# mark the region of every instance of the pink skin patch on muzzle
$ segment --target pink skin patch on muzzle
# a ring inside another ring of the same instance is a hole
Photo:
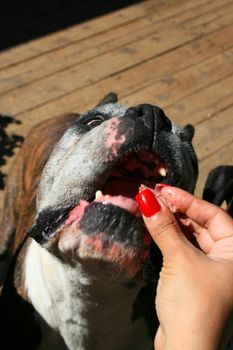
[[[112,118],[106,126],[106,130],[105,130],[107,137],[107,138],[105,145],[107,150],[108,148],[109,152],[106,161],[109,162],[113,161],[117,156],[119,150],[122,145],[126,140],[126,139],[125,135],[118,136],[118,129],[117,129],[120,122],[120,118],[115,117],[117,118]]]
[[[120,267],[120,271],[127,274],[127,277],[130,278],[134,277],[141,269],[141,265],[145,259],[145,252],[143,251],[140,253],[133,248],[127,247],[117,242],[112,243],[111,247],[106,247],[103,243],[102,239],[101,234],[94,237],[85,237],[85,243],[86,247],[89,247],[94,254],[93,254],[98,260],[98,254],[101,258],[101,260],[105,260],[116,264]]]

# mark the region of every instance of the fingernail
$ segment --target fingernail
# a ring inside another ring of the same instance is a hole
[[[156,183],[155,189],[159,191],[162,191],[160,190],[164,187],[172,187],[168,184],[164,183],[158,183],[157,185]]]
[[[139,205],[139,207],[145,217],[150,217],[160,211],[161,207],[154,194],[153,193],[153,192],[148,189],[145,190],[141,192],[136,195],[136,199]]]

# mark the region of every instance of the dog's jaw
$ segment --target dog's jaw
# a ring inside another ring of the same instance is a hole
[[[144,317],[133,320],[133,305],[142,286],[142,282],[137,281],[129,287],[125,281],[119,282],[119,278],[113,276],[107,270],[103,274],[103,264],[100,262],[94,265],[89,262],[79,264],[77,262],[75,268],[57,258],[42,248],[33,240],[28,248],[28,252],[25,262],[25,286],[27,290],[28,298],[38,312],[52,328],[59,331],[70,350],[86,350],[90,349],[101,350],[105,348],[113,350],[123,349],[122,350],[151,348],[153,342],[148,335],[148,328]]]

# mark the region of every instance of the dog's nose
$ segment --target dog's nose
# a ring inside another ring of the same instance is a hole
[[[140,118],[144,120],[145,125],[152,124],[154,125],[154,128],[155,132],[163,130],[171,131],[172,125],[170,121],[163,111],[163,110],[158,107],[159,106],[155,106],[148,104],[142,104],[137,106],[129,108],[125,113],[125,117],[134,118]]]

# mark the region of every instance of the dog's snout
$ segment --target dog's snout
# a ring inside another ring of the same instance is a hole
[[[126,112],[125,117],[142,118],[149,118],[153,117],[153,106],[149,104],[142,104],[137,106],[129,108]]]
[[[157,106],[153,106],[153,110],[155,123],[155,130],[158,131],[166,130],[169,131],[172,129],[172,124],[168,117],[167,117],[162,109]]]
[[[134,107],[129,108],[125,113],[125,117],[136,118],[144,119],[143,120],[146,125],[149,123],[154,125],[154,129],[157,133],[157,131],[166,130],[171,130],[172,126],[171,122],[170,121],[164,113],[162,109],[161,110],[158,106],[154,106],[149,104],[141,104],[141,105]]]

